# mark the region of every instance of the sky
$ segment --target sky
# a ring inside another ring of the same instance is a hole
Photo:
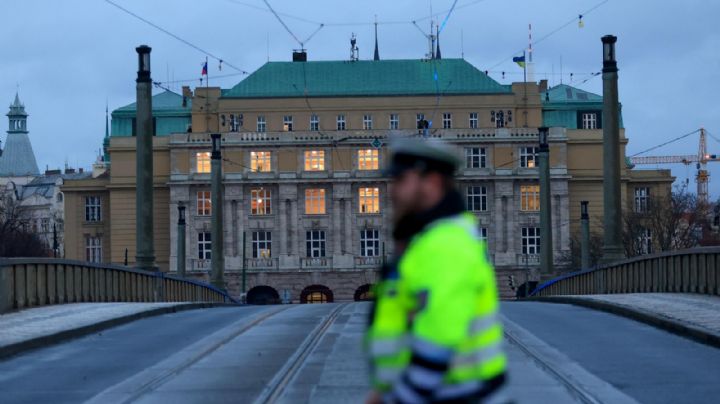
[[[620,99],[629,143],[626,154],[631,155],[703,127],[720,141],[720,29],[716,18],[720,13],[720,0],[458,0],[439,37],[444,58],[461,56],[503,84],[522,80],[522,70],[510,60],[528,44],[528,24],[532,24],[536,79],[547,78],[552,86],[563,82],[601,95],[602,79],[590,74],[602,70],[601,37],[606,34],[618,35],[617,51]],[[100,0],[0,0],[0,14],[4,16],[0,29],[0,104],[10,105],[17,89],[29,115],[28,127],[40,170],[68,165],[88,168],[95,160],[104,135],[106,102],[111,110],[134,102],[137,61],[135,47],[143,43],[152,47],[153,78],[179,92],[181,85],[197,86],[206,54]],[[351,33],[357,34],[361,60],[372,58],[375,17],[379,23],[380,56],[384,59],[422,58],[427,51],[427,42],[420,30],[429,31],[431,13],[442,24],[455,0],[361,0],[268,0],[294,34],[290,35],[261,0],[113,0],[114,2],[226,62],[219,71],[219,62],[209,59],[210,86],[231,87],[245,77],[232,67],[251,72],[267,61],[288,61],[298,44],[293,35],[305,43],[309,60],[348,60]],[[646,155],[697,154],[699,136],[693,135]],[[695,190],[695,168],[681,165],[662,165],[657,168],[671,168],[679,186],[689,178],[689,190]],[[715,201],[720,195],[720,163],[710,163],[710,194]],[[708,152],[720,155],[720,142],[708,138]],[[579,28],[577,18],[581,13],[584,27]],[[307,41],[320,24],[326,24]]]

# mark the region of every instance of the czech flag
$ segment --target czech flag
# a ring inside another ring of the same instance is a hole
[[[520,67],[525,68],[525,55],[517,57],[513,57],[513,62],[517,63]]]
[[[207,60],[203,65],[201,75],[207,76],[208,72],[207,67]]]

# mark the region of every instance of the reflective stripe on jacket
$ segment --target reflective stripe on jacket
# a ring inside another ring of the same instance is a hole
[[[425,402],[470,396],[482,390],[484,383],[505,374],[506,358],[502,348],[502,328],[497,318],[498,300],[494,271],[486,256],[485,246],[477,233],[477,224],[474,217],[468,213],[438,220],[413,237],[395,269],[376,288],[377,301],[373,320],[368,333],[368,346],[372,361],[373,381],[377,389],[390,392],[398,402]]]

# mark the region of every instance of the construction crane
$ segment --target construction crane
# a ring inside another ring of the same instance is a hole
[[[709,179],[709,174],[707,168],[707,162],[720,162],[720,159],[714,154],[708,154],[707,149],[706,136],[706,132],[704,128],[699,128],[700,135],[698,153],[697,155],[685,155],[653,156],[630,157],[630,162],[634,165],[646,165],[669,164],[681,163],[687,166],[694,162],[698,171],[696,176],[698,200],[703,204],[707,204],[709,200],[709,193],[708,189]]]

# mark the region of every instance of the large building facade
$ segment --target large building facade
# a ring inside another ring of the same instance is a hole
[[[191,276],[207,278],[211,256],[210,218],[213,208],[210,196],[210,133],[222,133],[225,273],[229,291],[237,296],[247,291],[249,300],[320,301],[362,298],[377,279],[379,265],[392,257],[392,208],[388,196],[388,179],[381,174],[388,157],[387,143],[394,137],[434,137],[449,142],[463,163],[458,173],[458,186],[477,219],[494,265],[502,276],[538,267],[539,245],[538,127],[549,126],[554,259],[557,268],[569,268],[581,200],[591,200],[591,216],[602,215],[602,162],[601,97],[565,85],[549,89],[546,82],[501,85],[462,59],[334,62],[269,62],[231,89],[186,87],[181,95],[166,91],[154,96],[155,252],[160,269],[173,272],[177,267],[178,205],[187,208],[186,267]],[[67,212],[66,226],[73,226],[73,253],[79,258],[95,245],[103,246],[102,261],[133,264],[135,243],[135,165],[134,104],[113,111],[112,133],[106,148],[111,171],[105,177],[65,183],[66,203],[77,207]],[[634,187],[668,189],[672,179],[667,172],[651,171],[638,174],[623,165],[623,192],[632,194]],[[90,221],[82,208],[98,198],[104,214],[99,221]],[[623,133],[622,151],[628,143]]]

